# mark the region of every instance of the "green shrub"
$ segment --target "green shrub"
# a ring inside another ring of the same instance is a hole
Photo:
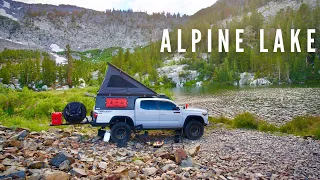
[[[258,124],[258,130],[264,132],[275,132],[279,131],[279,128],[272,124],[268,123],[265,121],[260,120]]]
[[[233,125],[235,125],[233,126],[237,128],[252,129],[258,129],[259,122],[254,115],[251,114],[247,112],[245,112],[245,113],[237,115],[234,119]]]
[[[214,117],[209,117],[209,121],[214,124],[221,123],[225,124],[230,128],[234,128],[255,129],[264,132],[272,132],[270,133],[278,132],[300,136],[311,136],[315,138],[320,140],[320,117],[309,116],[305,116],[295,117],[292,121],[288,122],[280,127],[262,120],[257,119],[255,116],[247,112],[242,114],[237,115],[233,120],[223,117],[218,118]]]
[[[297,135],[300,136],[312,136],[319,137],[320,133],[320,117],[306,116],[301,116],[299,117],[295,117],[292,121],[288,122],[282,126],[280,128],[280,132],[284,133]]]
[[[315,132],[314,134],[315,138],[315,139],[320,140],[320,127],[318,127],[318,128]]]
[[[221,124],[231,125],[233,124],[232,120],[222,116],[218,118],[213,117],[209,117],[209,122],[214,124],[223,123]]]

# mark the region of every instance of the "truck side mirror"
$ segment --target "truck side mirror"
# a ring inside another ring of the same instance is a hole
[[[172,109],[173,110],[179,110],[181,109],[177,106]]]

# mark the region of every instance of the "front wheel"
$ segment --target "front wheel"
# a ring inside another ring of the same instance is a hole
[[[115,143],[128,142],[131,136],[131,130],[129,125],[123,122],[119,122],[115,124],[111,127],[111,138]]]
[[[203,124],[198,121],[192,121],[188,122],[186,126],[184,128],[184,133],[187,138],[191,140],[196,140],[200,139],[203,135],[204,131],[204,127]]]

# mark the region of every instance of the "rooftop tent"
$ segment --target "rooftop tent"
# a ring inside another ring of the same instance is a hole
[[[98,95],[119,96],[155,96],[158,94],[133,78],[129,75],[113,65],[109,63],[108,64],[108,68],[106,76],[99,91],[98,90]]]

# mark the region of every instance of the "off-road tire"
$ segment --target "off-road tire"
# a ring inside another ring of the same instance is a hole
[[[196,140],[200,139],[203,135],[204,131],[204,127],[202,123],[198,121],[191,121],[187,123],[184,128],[184,133],[187,138],[191,140]]]
[[[127,142],[128,142],[131,136],[131,129],[129,125],[123,122],[118,122],[112,126],[111,129],[111,140],[116,143]]]

